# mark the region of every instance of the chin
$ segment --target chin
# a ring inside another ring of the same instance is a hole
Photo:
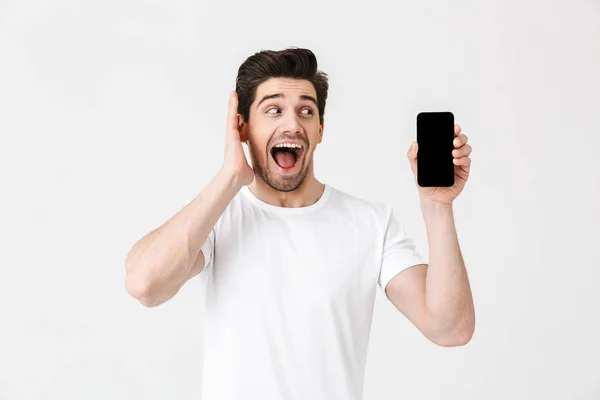
[[[285,173],[281,173],[279,169],[273,170],[273,168],[266,167],[267,174],[262,174],[263,179],[269,186],[278,191],[285,192],[290,192],[299,188],[304,182],[308,172],[308,168],[299,169],[295,174]]]
[[[305,174],[293,177],[283,177],[276,173],[271,173],[265,181],[269,186],[278,191],[285,192],[289,192],[293,191],[297,189],[301,186],[305,179]]]

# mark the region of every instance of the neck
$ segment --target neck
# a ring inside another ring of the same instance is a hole
[[[319,200],[323,193],[325,185],[317,180],[314,176],[307,176],[301,185],[293,191],[287,192],[277,191],[268,185],[256,174],[254,181],[248,187],[251,192],[258,198],[263,201],[274,206],[290,208],[311,206]]]

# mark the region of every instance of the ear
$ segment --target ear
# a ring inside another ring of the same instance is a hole
[[[238,130],[240,134],[240,139],[243,143],[248,141],[247,130],[247,124],[243,121],[243,117],[239,114],[237,114],[238,126]]]
[[[322,141],[323,134],[324,128],[324,122],[320,124],[319,133],[318,143],[319,145]]]

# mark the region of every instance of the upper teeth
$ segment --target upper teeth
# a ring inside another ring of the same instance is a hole
[[[301,148],[301,146],[297,144],[283,143],[275,145],[275,148],[280,148],[284,147],[289,148]]]

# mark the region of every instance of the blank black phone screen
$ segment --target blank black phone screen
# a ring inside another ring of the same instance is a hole
[[[422,112],[417,115],[417,140],[418,144],[417,161],[417,180],[420,187],[448,187],[454,185],[454,168],[452,152],[454,148],[453,142],[454,138],[454,115],[450,112]]]

